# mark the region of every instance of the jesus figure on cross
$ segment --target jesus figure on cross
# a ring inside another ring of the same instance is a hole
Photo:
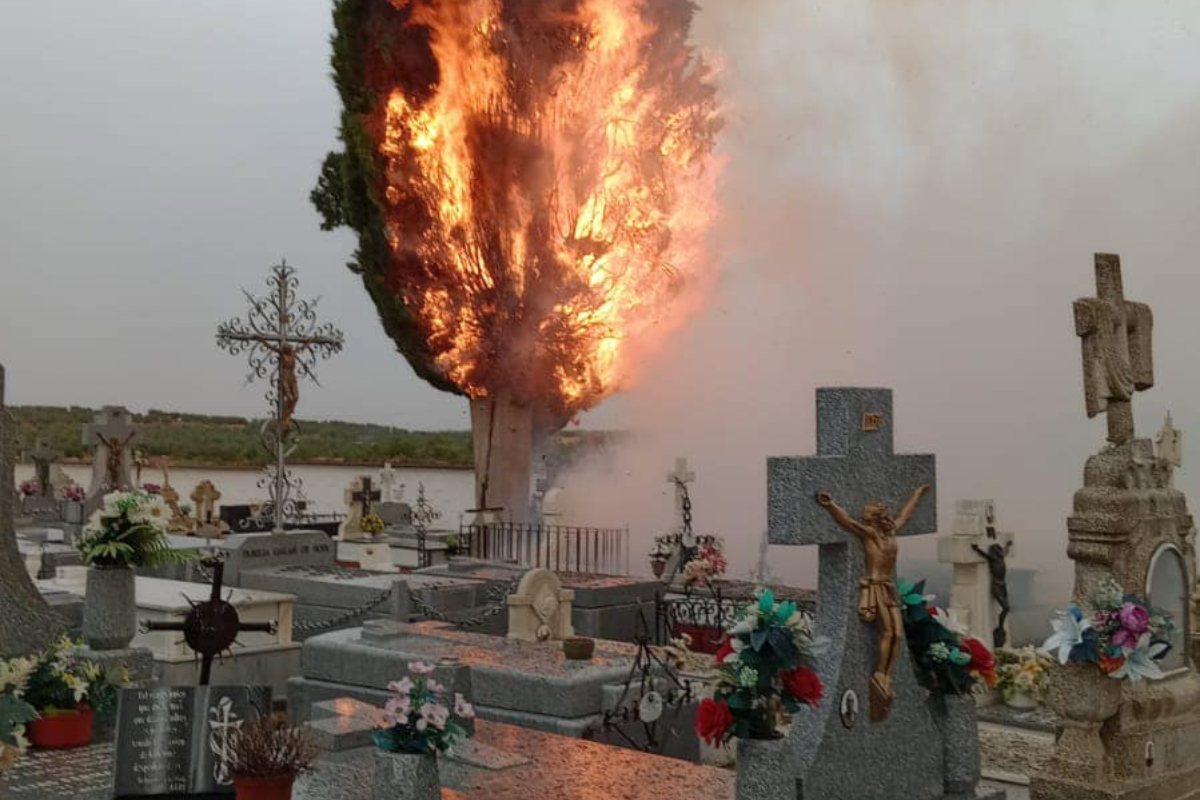
[[[931,488],[927,483],[917,488],[898,516],[893,518],[884,503],[871,502],[864,504],[861,521],[854,519],[825,492],[817,493],[817,503],[829,512],[835,522],[862,543],[865,556],[865,572],[859,583],[858,614],[864,623],[880,622],[881,631],[878,662],[871,681],[871,716],[876,722],[886,717],[895,696],[890,674],[900,652],[903,634],[903,620],[897,591],[895,570],[898,551],[897,535],[912,517],[921,499]]]

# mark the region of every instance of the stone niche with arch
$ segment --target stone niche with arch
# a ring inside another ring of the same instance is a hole
[[[1159,664],[1165,672],[1184,669],[1188,666],[1188,640],[1191,629],[1191,599],[1193,592],[1186,563],[1182,554],[1174,544],[1162,544],[1154,553],[1151,559],[1143,595],[1152,607],[1170,614],[1176,626],[1170,641],[1171,649]]]

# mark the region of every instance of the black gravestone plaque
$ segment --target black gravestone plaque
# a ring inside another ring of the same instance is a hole
[[[270,689],[265,687],[227,686],[171,687],[122,690],[118,709],[113,774],[113,791],[116,798],[168,796],[207,796],[233,793],[233,785],[227,762],[230,731],[239,727],[243,721],[270,712]]]

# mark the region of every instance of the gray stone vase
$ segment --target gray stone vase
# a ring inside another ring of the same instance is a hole
[[[796,780],[792,765],[788,739],[784,737],[776,739],[737,739],[736,777],[736,800],[793,800],[797,795]]]
[[[135,587],[135,573],[131,567],[93,567],[87,570],[86,591],[82,628],[82,636],[87,645],[94,650],[117,650],[127,648],[137,630]]]
[[[393,753],[376,750],[373,800],[441,800],[441,790],[436,756],[428,754]]]
[[[943,779],[944,791],[948,797],[973,797],[981,775],[981,758],[979,744],[976,700],[973,695],[934,694],[929,698],[934,722],[941,732],[944,758]]]

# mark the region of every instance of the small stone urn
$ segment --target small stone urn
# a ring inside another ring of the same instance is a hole
[[[135,588],[135,573],[131,567],[104,567],[92,566],[87,570],[86,585],[86,596],[82,626],[82,636],[87,645],[94,650],[116,650],[125,649],[133,639],[137,628]]]
[[[959,695],[949,694],[934,694],[929,697],[933,720],[942,735],[943,755],[943,788],[947,796],[973,796],[981,776],[981,759],[978,734],[977,705],[974,696],[968,693]]]
[[[736,763],[736,800],[795,800],[797,793],[796,783],[791,764],[789,740],[785,737],[770,739],[738,739]]]
[[[395,753],[376,750],[373,800],[441,800],[441,789],[436,756],[432,754]]]
[[[1100,734],[1103,723],[1119,711],[1123,682],[1109,677],[1094,663],[1069,663],[1055,666],[1049,674],[1047,705],[1059,715],[1062,730],[1049,766],[1058,775],[1086,783],[1104,778],[1105,762],[1105,747]]]

